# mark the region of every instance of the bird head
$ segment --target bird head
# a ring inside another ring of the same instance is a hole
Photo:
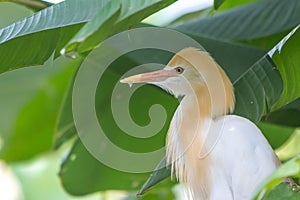
[[[234,105],[234,96],[232,84],[227,76],[220,66],[219,66],[207,52],[195,48],[186,48],[176,53],[166,66],[161,70],[130,76],[119,81],[122,83],[126,83],[130,84],[137,83],[149,83],[158,86],[177,97],[184,96],[193,96],[198,99],[201,99],[201,102],[205,102],[207,107],[212,107],[211,112],[212,115],[217,116],[233,111]]]

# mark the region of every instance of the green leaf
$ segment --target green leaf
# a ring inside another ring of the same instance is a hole
[[[173,190],[168,189],[163,191],[162,190],[158,191],[156,191],[152,193],[151,192],[146,195],[144,195],[141,197],[139,197],[140,200],[154,200],[152,199],[159,200],[172,200],[176,199],[172,191]],[[135,198],[131,200],[136,200],[137,198]],[[125,199],[123,200],[128,200],[126,199]]]
[[[172,26],[178,24],[184,23],[189,20],[196,19],[197,17],[197,19],[206,17],[212,14],[213,14],[213,12],[212,8],[205,8],[205,9],[189,13],[183,15],[177,18],[171,22],[170,21],[169,26]]]
[[[225,40],[233,40],[237,41],[250,40],[264,37],[288,30],[296,26],[300,23],[300,19],[298,15],[300,11],[300,2],[297,0],[288,0],[284,1],[280,0],[263,0],[228,10],[209,17],[191,20],[179,25],[171,26],[174,29],[188,33],[198,35],[203,35],[211,38],[215,38]]]
[[[71,37],[75,34],[73,30],[70,33],[65,31],[71,30],[67,27],[74,25],[85,23],[93,18],[105,5],[105,1],[89,0],[88,2],[79,0],[67,0],[55,5],[54,5],[20,21],[0,30],[0,73],[6,71],[22,67],[42,64],[51,56],[54,51],[59,52],[60,50],[61,44],[66,44]],[[143,18],[174,1],[167,0],[145,1],[133,2],[128,0],[124,2],[123,8],[121,11],[121,17],[118,22],[118,27],[123,29],[134,26],[136,24]],[[16,45],[19,47],[16,49]],[[95,44],[94,40],[92,43]]]
[[[65,94],[62,105],[59,111],[58,123],[57,124],[54,136],[54,143],[53,147],[57,150],[59,147],[72,138],[76,136],[77,130],[76,130],[73,118],[72,105],[72,93],[74,82],[75,76],[76,78],[76,74],[75,72],[71,80]]]
[[[274,50],[276,52],[271,56],[277,66],[279,70],[283,80],[284,88],[282,95],[280,99],[277,103],[275,108],[278,108],[300,97],[300,87],[299,83],[300,75],[300,67],[299,69],[300,62],[299,58],[300,52],[300,46],[296,44],[300,42],[300,31],[299,26],[296,28],[280,42],[278,46],[276,46]]]
[[[26,35],[43,31],[67,26],[86,22],[90,20],[96,13],[96,11],[102,8],[102,3],[97,0],[89,0],[89,3],[83,2],[79,0],[65,0],[65,1],[38,12],[31,16],[15,23],[1,30],[1,34],[0,41],[1,44],[10,40]],[[75,11],[78,11],[75,16]]]
[[[294,191],[292,189],[289,185],[285,183],[282,183],[270,191],[263,199],[264,200],[296,200],[300,199],[300,192]]]
[[[77,140],[67,158],[63,163],[60,170],[59,175],[63,185],[67,192],[73,195],[83,195],[101,190],[137,190],[137,188],[141,186],[142,182],[146,179],[149,174],[132,174],[119,171],[106,166],[97,160],[90,154],[88,152],[80,141],[81,140]]]
[[[36,35],[33,34],[26,36],[26,42],[23,42],[18,39],[12,40],[6,43],[0,44],[0,73],[22,67],[27,66],[34,66],[43,64],[52,54],[55,48],[59,38],[59,29],[53,29],[46,31],[40,32],[38,35],[39,38],[37,40]],[[29,44],[34,48],[28,48]],[[28,49],[25,52],[24,49]],[[14,48],[17,46],[19,48]]]
[[[85,23],[81,23],[79,24],[73,25],[65,27],[60,28],[60,36],[55,49],[54,56],[56,58],[62,54],[60,52],[63,48],[72,38],[82,27],[84,24]]]
[[[152,187],[170,176],[171,172],[170,168],[166,166],[166,158],[163,158],[154,171],[148,179],[144,184],[140,190],[137,194],[139,196],[144,194],[148,190]]]
[[[103,40],[113,32],[113,25],[117,19],[120,13],[121,8],[120,5],[121,5],[119,0],[114,0],[110,1],[103,1],[103,4],[105,4],[91,20],[83,26],[79,32],[72,38],[63,50],[63,54],[69,53],[71,51],[77,51],[80,53],[90,50]]]
[[[223,4],[225,0],[214,0],[214,9],[216,10]]]
[[[268,51],[270,50],[280,42],[282,38],[283,38],[293,29],[288,29],[288,30],[273,34],[273,35],[263,37],[249,40],[244,41],[240,41],[244,44],[248,45],[253,46],[264,49],[264,50]]]
[[[234,113],[250,119],[256,122],[260,120],[262,116],[270,111],[281,95],[282,89],[282,81],[280,75],[273,62],[268,55],[265,55],[265,52],[259,49],[233,43],[211,39],[198,35],[196,36],[190,35],[202,45],[223,68],[233,83],[235,88],[236,102],[236,107]]]
[[[0,78],[1,86],[1,99],[0,104],[1,108],[0,123],[0,136],[4,142],[2,148],[0,146],[0,157],[7,161],[16,161],[30,158],[42,152],[48,151],[52,148],[53,138],[53,133],[56,125],[59,109],[63,99],[63,95],[72,76],[73,72],[73,66],[77,61],[68,61],[59,59],[53,63],[48,63],[44,66],[40,68],[28,68],[7,73],[1,74]],[[57,65],[54,68],[53,64]]]
[[[34,13],[30,10],[22,6],[7,2],[1,2],[0,0],[0,29],[13,23],[17,21],[33,14]]]
[[[84,26],[68,44],[63,50],[64,54],[73,51],[77,51],[78,53],[82,53],[90,50],[96,46],[108,36],[115,32],[128,28],[135,26],[137,24],[143,19],[164,7],[174,2],[174,0],[150,0],[146,1],[124,0],[120,2],[120,0],[113,0],[107,3],[103,7],[93,19]]]
[[[280,109],[270,113],[264,117],[263,121],[270,123],[275,124],[292,127],[300,127],[300,110],[298,109],[282,108]]]
[[[236,82],[243,77],[248,70],[260,59],[267,53],[262,49],[245,45],[233,43],[216,39],[212,39],[201,35],[202,34],[195,35],[191,35],[183,32],[201,44],[205,50],[209,52],[211,56],[215,59],[217,63],[219,63],[226,73],[232,82]]]
[[[38,11],[46,8],[54,4],[52,3],[40,0],[13,0],[14,3],[22,5],[27,7],[35,11]],[[3,1],[9,1],[7,0],[0,0],[0,2]]]
[[[246,4],[251,3],[259,0],[224,0],[224,2],[219,6],[218,11],[223,11],[236,7]]]
[[[300,177],[300,155],[296,156],[292,159],[281,166],[273,173],[268,177],[256,188],[254,193],[253,196],[254,199],[257,199],[259,195],[262,191],[264,191],[264,195],[268,194],[272,188],[273,188],[277,185],[286,177]]]
[[[257,123],[257,125],[261,130],[264,135],[270,144],[273,149],[279,148],[281,146],[292,136],[296,128],[290,127],[282,126],[275,124],[271,124],[263,122],[261,122]]]
[[[236,106],[235,113],[239,115],[244,116],[256,122],[260,120],[264,113],[268,113],[272,108],[281,95],[282,89],[282,82],[279,74],[276,68],[269,57],[265,56],[252,66],[249,69],[238,81],[234,82],[234,86],[236,91]]]
[[[288,104],[289,105],[284,106],[285,109],[300,109],[300,98],[297,98],[297,99]]]
[[[149,0],[145,1],[127,0],[123,0],[122,3],[121,8],[122,8],[120,17],[117,22],[116,26],[115,31],[118,31],[123,30],[128,27],[132,27],[136,25],[148,16],[171,4],[177,0]]]
[[[298,154],[300,154],[300,130],[298,129],[296,129],[293,133],[293,134],[280,148],[276,149],[276,153],[281,160],[287,160],[297,155]]]
[[[102,6],[102,2],[95,0],[89,0],[88,2],[79,0],[67,0],[52,6],[39,12],[38,12],[31,16],[0,30],[0,73],[5,71],[27,66],[40,65],[44,63],[52,54],[54,50],[59,51],[58,46],[67,42],[62,39],[69,39],[75,31],[65,32],[71,30],[68,26],[81,24],[90,20]]]

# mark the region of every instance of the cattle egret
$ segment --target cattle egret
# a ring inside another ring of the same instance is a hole
[[[189,199],[200,200],[246,200],[250,199],[254,190],[259,183],[270,174],[281,164],[271,147],[259,129],[252,122],[245,118],[239,116],[227,114],[233,111],[235,102],[233,87],[228,77],[222,69],[207,52],[194,48],[185,48],[177,53],[162,70],[135,75],[121,80],[120,82],[129,84],[138,83],[146,83],[153,84],[164,89],[172,94],[176,97],[182,97],[179,105],[173,117],[167,134],[166,149],[167,162],[171,165],[172,173],[179,181],[187,186],[187,195]]]

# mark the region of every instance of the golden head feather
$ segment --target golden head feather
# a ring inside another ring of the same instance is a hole
[[[158,86],[175,95],[175,97],[193,95],[199,99],[199,106],[202,106],[202,114],[210,115],[213,117],[217,117],[233,111],[235,102],[234,97],[233,87],[229,79],[223,70],[207,52],[194,48],[189,47],[182,50],[175,54],[164,69],[162,70],[132,76],[121,80],[124,83],[131,83],[147,82]]]

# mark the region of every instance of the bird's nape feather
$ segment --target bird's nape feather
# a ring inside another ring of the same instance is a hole
[[[234,92],[232,84],[230,80],[224,71],[207,52],[199,49],[190,47],[191,48],[186,48],[180,51],[169,61],[168,66],[184,66],[188,68],[193,68],[187,78],[191,83],[191,85],[195,86],[194,90],[197,95],[206,95],[202,93],[205,87],[208,94],[208,99],[204,100],[207,102],[211,101],[212,106],[211,116],[216,117],[221,116],[228,113],[233,112],[234,108],[235,102]]]

